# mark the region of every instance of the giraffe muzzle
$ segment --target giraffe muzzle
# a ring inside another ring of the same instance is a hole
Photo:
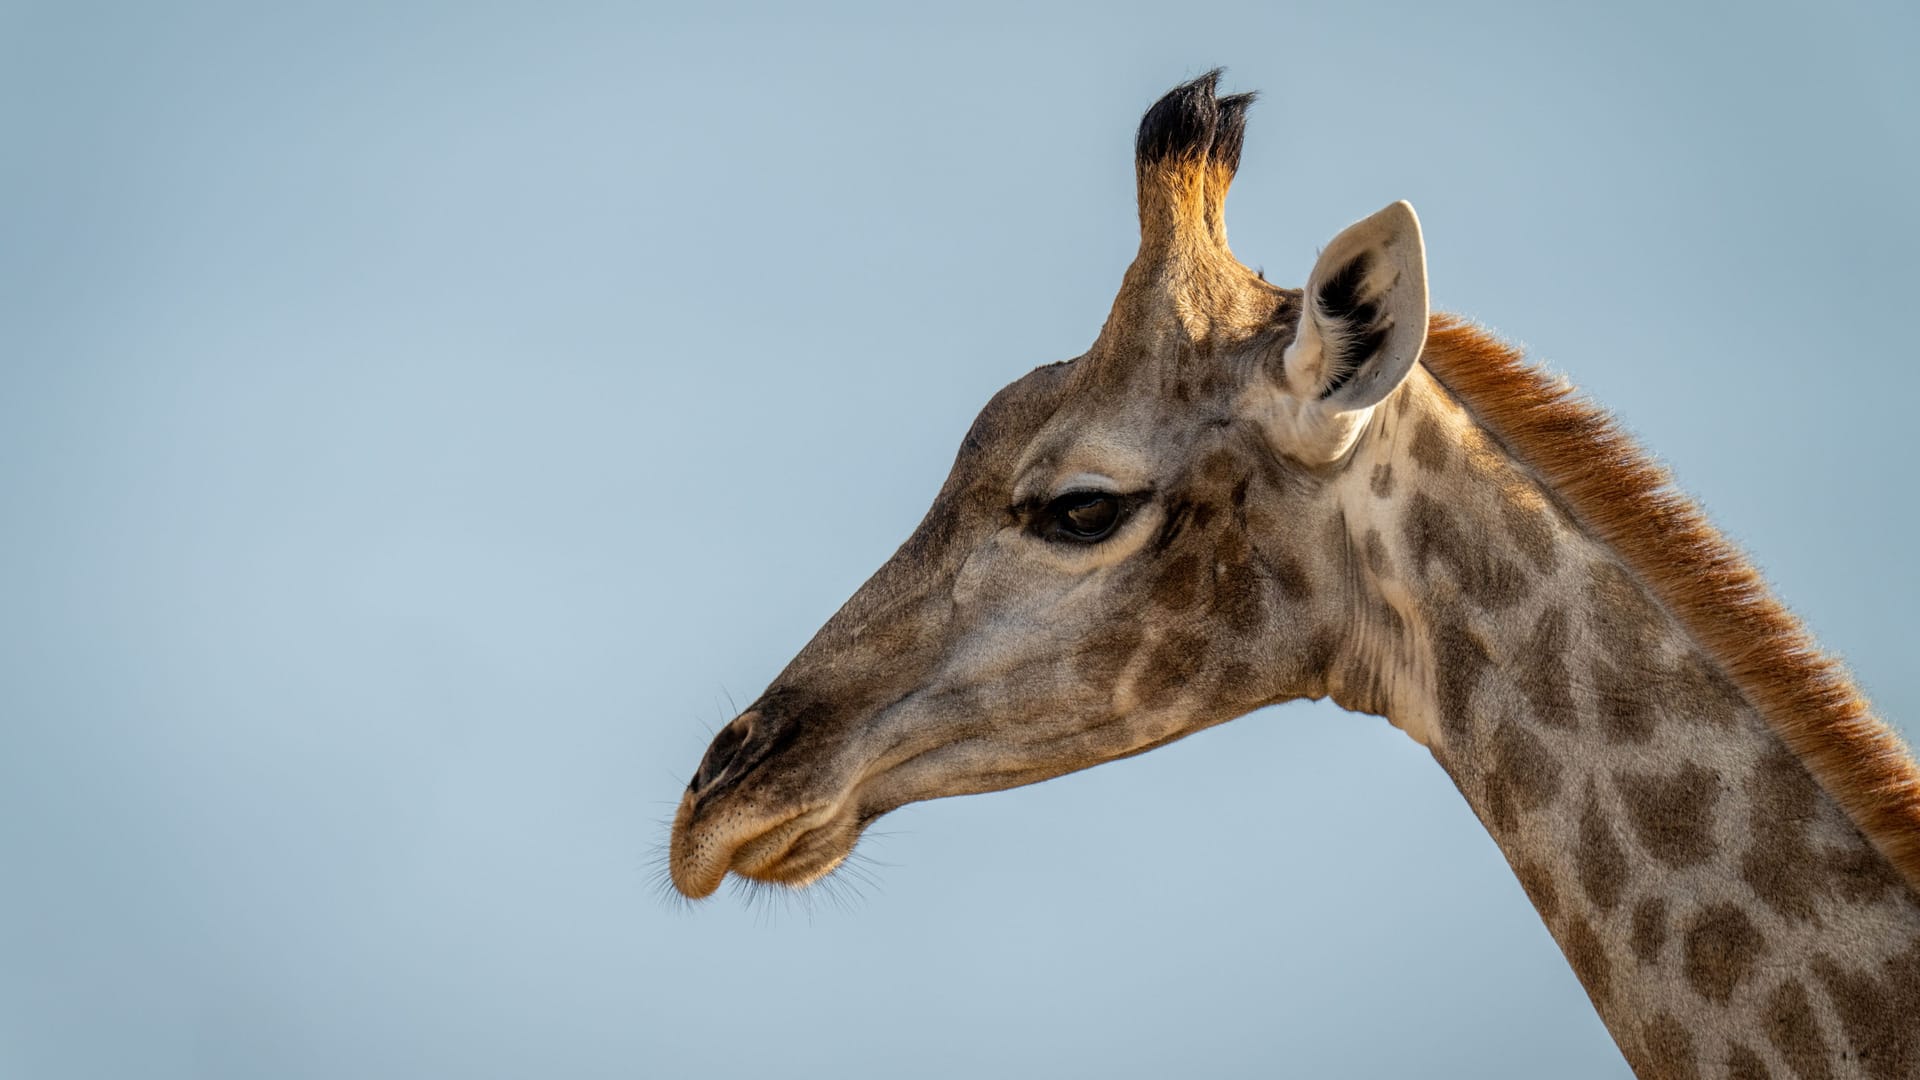
[[[852,851],[861,829],[852,801],[853,791],[802,766],[823,732],[818,709],[790,709],[762,702],[734,719],[715,736],[682,797],[672,829],[669,851],[670,873],[676,889],[689,898],[699,899],[716,891],[729,872],[755,880],[799,887],[830,873]]]

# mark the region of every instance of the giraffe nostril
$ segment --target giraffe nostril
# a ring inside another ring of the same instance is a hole
[[[746,743],[753,730],[756,713],[748,712],[737,717],[717,734],[703,757],[689,786],[689,792],[696,794],[707,789],[724,773]]]

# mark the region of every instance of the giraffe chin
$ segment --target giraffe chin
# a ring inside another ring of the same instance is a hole
[[[748,818],[737,810],[720,814],[717,820],[698,820],[692,794],[686,794],[677,810],[670,845],[670,874],[676,890],[689,899],[702,899],[717,891],[728,873],[759,882],[803,889],[831,873],[851,854],[861,831],[861,824],[849,810],[833,804],[802,809],[777,816]]]

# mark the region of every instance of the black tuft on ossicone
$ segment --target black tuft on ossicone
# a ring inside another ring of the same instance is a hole
[[[1196,160],[1208,156],[1215,140],[1221,102],[1216,101],[1215,92],[1222,69],[1215,69],[1199,77],[1175,87],[1149,108],[1141,120],[1136,139],[1136,163],[1143,167],[1174,159]],[[1245,119],[1243,104],[1235,108]],[[1236,137],[1233,151],[1237,160],[1238,141]]]
[[[1248,110],[1257,95],[1253,92],[1245,92],[1220,98],[1216,102],[1218,117],[1209,155],[1211,161],[1232,173],[1237,171],[1243,145]]]

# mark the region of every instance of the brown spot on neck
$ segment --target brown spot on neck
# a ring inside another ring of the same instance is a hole
[[[1638,902],[1633,909],[1631,934],[1629,944],[1641,964],[1653,964],[1658,962],[1667,936],[1667,901],[1661,897],[1647,897]]]
[[[1746,781],[1750,811],[1748,843],[1740,859],[1740,877],[1771,911],[1797,922],[1818,921],[1822,907],[1836,897],[1852,904],[1868,903],[1900,888],[1901,881],[1888,859],[1851,829],[1833,845],[1816,845],[1810,830],[1820,793],[1805,765],[1783,746],[1775,745],[1758,763]]]
[[[1683,939],[1683,973],[1694,990],[1711,1002],[1724,1005],[1739,986],[1752,976],[1759,958],[1765,947],[1765,941],[1745,912],[1734,905],[1722,903],[1706,907],[1694,918]]]
[[[1519,688],[1527,700],[1532,718],[1545,725],[1565,730],[1575,728],[1578,723],[1577,711],[1573,701],[1567,655],[1570,643],[1567,614],[1559,608],[1550,606],[1542,614],[1523,649],[1524,661],[1516,672]]]
[[[1451,753],[1463,761],[1470,760],[1474,728],[1473,694],[1484,672],[1492,663],[1491,653],[1484,640],[1466,624],[1463,613],[1443,607],[1435,616],[1431,633],[1437,682],[1437,703],[1442,729]]]
[[[1647,852],[1671,867],[1684,868],[1700,864],[1713,850],[1712,823],[1720,792],[1716,775],[1688,761],[1670,774],[1621,773],[1615,778],[1635,836]]]
[[[1644,671],[1618,665],[1603,657],[1595,656],[1590,671],[1598,721],[1610,742],[1626,744],[1645,744],[1652,739],[1656,723],[1657,699]]]
[[[1525,499],[1525,493],[1514,490],[1510,484],[1503,492],[1502,514],[1508,531],[1517,545],[1533,564],[1534,568],[1542,574],[1550,574],[1557,568],[1559,557],[1558,547],[1551,521],[1542,507],[1535,501]]]
[[[1796,921],[1814,919],[1817,901],[1823,892],[1819,878],[1812,872],[1817,862],[1806,831],[1816,805],[1818,790],[1806,768],[1784,746],[1776,746],[1762,757],[1745,784],[1750,808],[1750,844],[1740,861],[1741,876],[1757,897],[1773,911]]]
[[[1548,870],[1536,862],[1523,862],[1515,866],[1515,874],[1533,906],[1543,917],[1550,919],[1558,912],[1558,891]]]
[[[1603,557],[1589,566],[1588,601],[1594,632],[1611,651],[1624,659],[1641,657],[1650,652],[1656,640],[1656,630],[1667,626],[1668,619],[1643,588],[1625,569]]]
[[[1370,490],[1376,498],[1387,498],[1391,496],[1394,486],[1393,468],[1391,462],[1381,462],[1372,468],[1370,476]]]
[[[1644,1025],[1642,1031],[1643,1058],[1636,1071],[1642,1076],[1660,1078],[1664,1080],[1699,1080],[1693,1037],[1687,1028],[1669,1013],[1662,1012],[1657,1014]]]
[[[1425,492],[1415,492],[1408,504],[1403,527],[1404,536],[1417,574],[1428,578],[1436,561],[1450,574],[1458,588],[1481,609],[1491,611],[1509,607],[1527,594],[1530,584],[1513,564],[1498,555],[1486,543],[1468,536],[1453,513]]]
[[[1873,1080],[1895,1080],[1920,1075],[1920,939],[1915,940],[1903,951],[1883,961],[1876,970],[1851,970],[1824,956],[1815,960],[1815,973],[1831,999],[1855,1058]]]
[[[1763,1059],[1749,1047],[1739,1043],[1734,1043],[1729,1046],[1727,1057],[1727,1080],[1771,1080],[1771,1074]]]
[[[1663,693],[1672,704],[1670,711],[1724,730],[1732,726],[1738,714],[1747,704],[1737,688],[1714,665],[1710,658],[1694,649],[1681,656],[1673,670],[1667,673],[1661,681]]]
[[[1831,1080],[1830,1052],[1805,987],[1796,980],[1789,980],[1778,987],[1768,996],[1763,1013],[1764,1029],[1770,1042],[1799,1080]]]
[[[1364,537],[1363,544],[1364,556],[1369,569],[1377,579],[1388,579],[1392,577],[1392,566],[1384,543],[1377,529],[1369,528]]]
[[[1511,792],[1517,808],[1523,811],[1534,811],[1544,806],[1556,796],[1561,786],[1561,766],[1538,737],[1518,724],[1504,723],[1495,728],[1491,742],[1493,760],[1489,784],[1497,780]]]
[[[1656,630],[1666,625],[1665,616],[1653,605],[1637,582],[1619,566],[1603,559],[1589,566],[1587,591],[1589,628],[1600,647],[1593,659],[1591,673],[1599,718],[1608,737],[1615,742],[1641,744],[1650,740],[1661,710],[1662,698],[1656,677],[1654,658]]]
[[[1591,901],[1602,911],[1612,911],[1618,904],[1629,877],[1629,870],[1624,852],[1614,834],[1612,824],[1603,814],[1597,786],[1589,783],[1580,821],[1577,845],[1574,852],[1575,866],[1583,888]]]
[[[1603,942],[1584,916],[1576,913],[1569,917],[1559,940],[1563,950],[1575,972],[1596,1006],[1603,1006],[1611,996],[1611,964]]]
[[[1445,470],[1451,451],[1447,437],[1437,420],[1430,416],[1419,421],[1410,445],[1411,455],[1418,465],[1425,470],[1438,473]]]

